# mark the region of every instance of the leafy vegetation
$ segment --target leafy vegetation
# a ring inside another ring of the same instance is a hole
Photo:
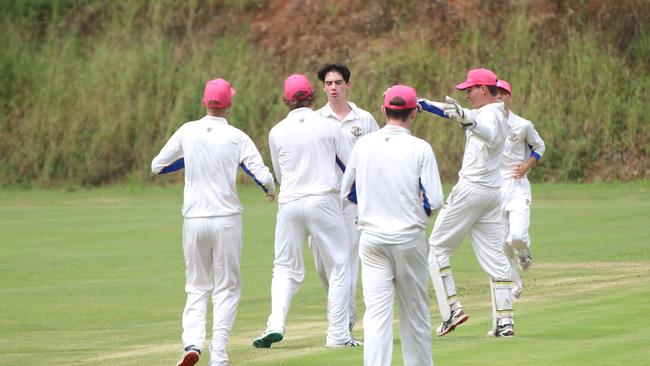
[[[533,174],[536,181],[634,180],[647,178],[650,165],[650,123],[645,112],[649,103],[650,9],[648,2],[633,0],[619,3],[604,1],[496,2],[468,1],[426,3],[404,0],[384,4],[329,1],[301,3],[246,0],[210,1],[141,1],[19,0],[0,3],[0,184],[49,187],[97,185],[121,181],[150,182],[149,162],[172,132],[186,121],[199,118],[204,114],[200,103],[204,82],[215,77],[227,77],[238,91],[228,120],[249,134],[267,159],[267,135],[270,127],[285,116],[286,109],[281,100],[281,82],[290,72],[308,73],[316,83],[315,71],[325,61],[342,60],[353,70],[351,98],[383,124],[379,108],[382,92],[393,83],[401,82],[415,86],[421,96],[439,100],[447,94],[465,100],[452,86],[463,79],[469,67],[487,66],[514,85],[514,111],[535,122],[548,147],[544,161]],[[445,181],[455,179],[463,149],[463,136],[453,124],[422,114],[414,131],[432,143]],[[321,92],[318,104],[326,102]]]

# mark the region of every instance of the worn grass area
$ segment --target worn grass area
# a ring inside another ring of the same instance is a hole
[[[181,187],[128,187],[69,192],[41,191],[0,191],[0,306],[0,365],[172,365],[181,349],[180,317],[184,303],[182,251],[180,246],[181,212]],[[522,300],[516,304],[517,338],[505,340],[485,338],[490,322],[488,283],[466,242],[455,256],[453,264],[462,299],[471,320],[446,338],[434,339],[434,359],[437,365],[603,365],[644,364],[650,357],[647,341],[650,337],[650,218],[650,184],[643,182],[634,184],[536,185],[534,191],[532,234],[534,242],[534,267],[523,276],[526,286]],[[306,280],[293,302],[284,342],[269,350],[257,350],[249,344],[262,331],[269,311],[275,204],[268,204],[254,187],[240,188],[244,207],[245,243],[242,263],[245,291],[228,349],[233,365],[362,365],[362,349],[324,350],[325,331],[325,297],[308,257]],[[396,342],[393,364],[402,365],[398,338]],[[432,304],[432,315],[437,323],[437,308]],[[207,356],[198,365],[207,365]],[[354,332],[361,338],[361,327]]]

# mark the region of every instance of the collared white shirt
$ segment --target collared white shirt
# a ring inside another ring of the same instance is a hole
[[[509,127],[509,131],[505,143],[503,158],[500,167],[500,172],[504,179],[511,179],[514,168],[521,163],[526,163],[530,157],[540,160],[545,150],[545,144],[531,121],[523,118],[510,111],[507,121]]]
[[[344,139],[338,124],[319,115],[309,108],[299,108],[293,110],[281,121],[271,129],[269,136],[269,145],[272,162],[277,181],[282,185],[278,199],[278,203],[284,203],[310,195],[333,193],[338,192],[339,187],[337,174],[336,170],[343,168],[349,157],[350,149]]]
[[[505,111],[503,102],[497,102],[488,104],[477,109],[469,111],[476,121],[476,126],[472,129],[466,131],[466,143],[461,170],[459,172],[460,181],[484,187],[494,188],[500,187],[503,181],[499,171],[499,167],[503,156],[504,145],[508,129],[505,120]]]
[[[425,141],[413,136],[407,128],[391,125],[387,125],[378,131],[364,136],[355,145],[342,181],[341,192],[341,200],[354,200],[355,193],[359,212],[358,227],[365,239],[374,244],[400,244],[415,240],[426,226],[429,215],[443,205],[443,195],[436,158],[430,145]]]
[[[236,187],[237,170],[241,167],[261,186],[270,193],[274,192],[273,178],[269,170],[264,164],[260,154],[249,136],[240,130],[228,124],[227,120],[220,117],[206,116],[201,119],[183,124],[171,137],[151,163],[152,172],[161,173],[164,169],[180,159],[184,159],[185,171],[184,201],[182,211],[185,218],[200,217],[227,216],[241,213],[243,209],[238,198]]]
[[[351,110],[346,117],[342,121],[332,109],[329,103],[316,111],[320,115],[339,123],[345,140],[351,149],[359,138],[364,135],[379,130],[378,124],[372,115],[368,112],[360,108],[355,103],[347,101],[351,109]]]

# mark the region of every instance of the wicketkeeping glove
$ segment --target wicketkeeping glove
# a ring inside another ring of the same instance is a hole
[[[445,102],[443,106],[443,110],[445,115],[459,123],[459,124],[463,129],[470,130],[476,125],[476,123],[473,118],[470,117],[459,104],[456,100],[448,96],[445,97]]]

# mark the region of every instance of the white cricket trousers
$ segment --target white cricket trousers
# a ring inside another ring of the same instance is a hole
[[[392,326],[395,291],[397,294],[401,342],[403,357],[403,365],[408,366],[433,366],[432,351],[432,336],[427,289],[429,279],[427,265],[428,245],[422,232],[416,240],[402,244],[380,245],[367,242],[362,232],[360,240],[360,254],[362,270],[362,286],[366,309],[363,320],[364,328],[364,366],[390,366],[392,361],[393,339],[393,331]]]
[[[349,328],[352,329],[358,320],[358,314],[356,308],[356,296],[358,280],[359,262],[359,232],[357,229],[358,209],[356,204],[350,204],[342,209],[346,229],[349,248],[349,271],[351,280],[350,293],[350,299],[348,307],[349,319]],[[312,250],[314,258],[314,263],[324,289],[328,292],[329,286],[329,275],[332,269],[326,266],[318,250],[319,246],[314,244],[312,239]]]
[[[307,237],[311,235],[325,266],[330,267],[327,314],[329,324],[327,332],[326,345],[334,345],[344,343],[351,339],[348,323],[348,310],[350,281],[348,259],[347,236],[337,194],[309,195],[308,196],[278,205],[275,235],[275,255],[272,284],[272,310],[267,323],[267,331],[284,332],[288,312],[292,298],[298,290],[304,278],[304,249]]]
[[[528,179],[525,177],[520,179],[505,179],[501,189],[501,193],[503,202],[502,219],[502,229],[505,240],[504,249],[507,256],[511,264],[511,274],[516,288],[522,288],[522,281],[516,269],[517,263],[517,254],[522,252],[530,248],[531,242],[529,235],[530,217],[530,206],[532,202],[531,187]]]
[[[450,269],[450,258],[453,253],[460,245],[465,235],[469,234],[474,253],[480,265],[493,282],[506,283],[495,290],[495,297],[497,317],[509,319],[508,323],[512,322],[512,285],[510,264],[503,250],[504,237],[501,228],[501,194],[499,188],[486,188],[462,182],[455,185],[437,217],[430,238],[431,251],[429,261],[437,260],[447,292],[453,310],[457,305],[456,287]]]
[[[206,336],[206,314],[210,295],[213,303],[213,316],[212,339],[209,347],[211,364],[227,363],[226,346],[231,328],[235,319],[237,307],[241,296],[240,259],[242,243],[242,222],[240,214],[231,216],[198,218],[185,218],[183,226],[183,247],[186,270],[186,286],[187,300],[182,319],[183,332],[182,339],[185,347],[193,345],[202,350]]]

